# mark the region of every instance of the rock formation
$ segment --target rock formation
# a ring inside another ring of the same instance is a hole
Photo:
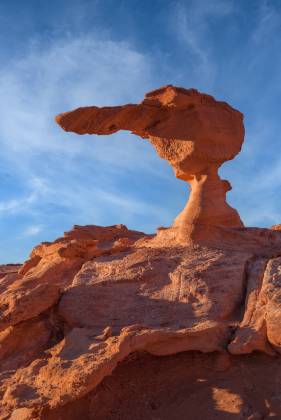
[[[236,212],[228,207],[223,198],[215,216],[210,201],[226,183],[219,180],[216,171],[222,162],[233,157],[240,149],[243,138],[242,115],[208,96],[193,91],[167,87],[148,95],[141,105],[102,109],[90,108],[63,115],[58,119],[68,129],[81,132],[112,131],[125,126],[148,138],[162,155],[172,162],[178,176],[195,181],[188,208],[177,220],[173,228],[151,235],[129,230],[123,224],[106,227],[78,226],[55,241],[38,245],[18,271],[3,269],[0,278],[0,419],[31,419],[54,420],[61,419],[130,420],[155,419],[164,420],[189,418],[193,420],[242,418],[250,420],[281,416],[280,390],[281,318],[281,232],[277,225],[271,229],[243,228]],[[199,110],[189,117],[191,129],[180,124],[181,116],[187,118],[192,109],[187,106],[188,100]],[[204,126],[214,147],[214,161],[202,135]]]
[[[21,266],[21,264],[7,264],[5,265],[0,265],[0,279],[4,277],[9,274],[16,273],[17,273]]]
[[[237,212],[226,203],[226,193],[231,187],[229,181],[222,181],[218,174],[219,167],[226,161],[234,158],[241,148],[244,137],[243,115],[224,102],[218,102],[212,96],[200,93],[194,89],[185,89],[168,85],[145,95],[145,99],[138,105],[129,104],[122,106],[97,108],[96,106],[79,108],[73,111],[64,113],[56,117],[57,122],[67,131],[71,131],[80,134],[111,134],[120,130],[128,130],[137,135],[150,141],[160,157],[167,160],[172,166],[177,177],[190,183],[191,189],[191,195],[185,208],[175,220],[173,226],[176,231],[176,238],[183,243],[214,239],[222,227],[233,228],[242,227],[243,224]]]

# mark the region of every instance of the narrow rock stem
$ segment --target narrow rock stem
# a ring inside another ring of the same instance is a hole
[[[218,174],[218,167],[214,165],[208,167],[200,173],[193,175],[189,182],[191,190],[190,196],[184,209],[177,217],[174,222],[173,227],[179,228],[179,235],[181,239],[188,238],[191,240],[206,239],[210,232],[210,229],[218,227],[244,227],[237,211],[226,203],[226,192],[230,190],[231,186],[229,182],[221,179]]]

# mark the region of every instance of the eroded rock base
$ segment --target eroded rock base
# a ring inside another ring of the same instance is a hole
[[[184,246],[176,243],[172,244],[160,237],[128,230],[124,225],[106,227],[88,226],[75,228],[52,243],[43,243],[34,249],[29,260],[21,267],[18,273],[7,273],[0,280],[0,419],[24,420],[39,419],[53,415],[59,418],[129,419],[134,418],[162,419],[263,418],[267,416],[281,418],[278,411],[278,392],[280,372],[281,336],[281,232],[277,230],[244,228],[232,232],[225,242],[218,241],[216,245]],[[119,382],[110,384],[124,364],[126,377]],[[265,355],[256,356],[257,350]]]
[[[79,418],[86,420],[153,420],[221,420],[234,420],[243,419],[252,420],[281,418],[281,401],[280,397],[281,377],[281,368],[280,357],[272,357],[257,353],[245,356],[233,356],[218,353],[204,354],[197,352],[186,352],[177,355],[161,357],[157,357],[144,353],[131,355],[118,366],[111,376],[107,377],[94,391],[77,401],[52,412],[45,412],[41,418],[45,420],[58,420],[62,419],[75,420]]]

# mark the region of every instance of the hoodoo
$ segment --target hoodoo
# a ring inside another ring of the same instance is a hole
[[[244,139],[243,115],[224,102],[216,101],[212,96],[201,93],[194,89],[186,89],[168,85],[146,94],[144,100],[139,104],[128,104],[123,106],[107,107],[84,107],[58,115],[56,120],[64,130],[82,134],[95,134],[102,135],[111,134],[120,130],[128,130],[144,139],[148,139],[155,148],[159,156],[169,162],[178,178],[188,182],[191,186],[191,193],[185,208],[175,220],[172,229],[175,234],[175,239],[183,243],[213,240],[221,236],[221,229],[243,227],[243,224],[236,210],[229,206],[226,201],[226,192],[231,189],[230,182],[219,179],[218,168],[226,161],[234,158],[240,150]]]
[[[195,90],[166,86],[148,94],[140,104],[105,108],[91,107],[81,108],[58,116],[57,121],[65,130],[83,134],[109,134],[122,129],[128,130],[150,141],[159,155],[171,164],[177,177],[191,184],[191,193],[186,206],[169,229],[159,229],[155,236],[132,230],[121,224],[104,227],[92,225],[77,226],[53,242],[43,242],[34,248],[28,260],[21,266],[0,265],[0,419],[29,420],[86,419],[93,420],[193,419],[248,419],[281,418],[280,386],[281,370],[281,225],[275,225],[272,229],[244,227],[237,212],[227,204],[225,196],[231,185],[219,178],[218,169],[224,162],[233,158],[240,151],[244,138],[243,115],[226,104]]]

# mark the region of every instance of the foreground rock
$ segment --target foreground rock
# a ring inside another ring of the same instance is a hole
[[[279,358],[275,358],[260,354],[253,354],[249,356],[230,356],[226,354],[216,353],[203,354],[196,352],[185,352],[173,356],[157,357],[144,353],[131,355],[118,366],[111,376],[107,377],[97,388],[84,397],[46,414],[42,416],[44,420],[53,420],[62,419],[75,420],[79,418],[95,420],[129,420],[133,418],[137,420],[156,419],[167,420],[176,419],[209,420],[221,419],[225,420],[244,419],[252,420],[263,419],[281,419],[280,397],[281,375],[281,366]]]
[[[47,418],[91,394],[104,379],[114,371],[118,364],[135,352],[145,352],[158,356],[174,355],[184,351],[218,352],[222,354],[250,354],[256,349],[274,357],[281,353],[281,335],[280,331],[281,313],[280,299],[281,243],[281,231],[261,229],[244,229],[245,243],[231,248],[207,247],[166,246],[155,237],[129,230],[124,226],[119,225],[104,228],[95,226],[78,227],[52,243],[44,243],[33,250],[31,257],[22,267],[19,274],[9,274],[2,278],[1,313],[0,351],[1,363],[1,418]],[[237,362],[232,357],[230,365]]]

